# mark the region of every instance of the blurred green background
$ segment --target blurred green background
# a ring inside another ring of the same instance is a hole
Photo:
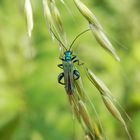
[[[70,106],[63,86],[57,83],[57,76],[61,71],[56,65],[62,62],[59,59],[59,50],[57,44],[51,40],[46,27],[43,12],[42,4],[40,0],[32,1],[34,16],[34,29],[31,39],[27,38],[26,19],[24,13],[24,1],[14,0],[0,0],[0,140],[73,140],[73,136],[77,140],[82,140],[84,136],[80,127],[76,121],[73,121]],[[93,70],[96,75],[102,79],[110,89],[114,97],[120,102],[132,119],[132,121],[127,123],[132,136],[134,140],[140,140],[140,58],[140,0],[119,0],[115,1],[109,0],[83,0],[96,15],[103,26],[107,35],[110,39],[117,51],[121,59],[120,63],[117,62],[97,44],[92,34],[88,33],[80,38],[74,46],[74,50],[80,59],[85,62],[86,66]],[[106,134],[110,140],[126,140],[128,139],[121,125],[109,114],[104,105],[97,90],[90,83],[84,73],[81,74],[84,84],[85,90],[95,105]],[[74,1],[66,0],[69,10],[61,3],[57,0],[58,7],[60,10],[65,30],[70,41],[80,32],[88,28],[88,24],[76,8],[73,2]]]

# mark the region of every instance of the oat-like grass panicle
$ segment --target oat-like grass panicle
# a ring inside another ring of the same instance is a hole
[[[101,134],[95,121],[92,120],[89,111],[87,107],[86,101],[90,101],[90,104],[93,105],[86,94],[83,86],[81,78],[72,82],[74,82],[74,87],[75,87],[71,94],[67,93],[69,100],[73,113],[78,121],[81,125],[85,133],[85,140],[103,140],[107,139]],[[54,37],[58,42],[60,50],[60,58],[64,58],[64,51],[68,50],[67,47],[67,43],[66,34],[64,30],[60,13],[55,0],[42,0],[45,19],[46,19],[46,23],[51,36],[54,40]],[[87,29],[92,31],[98,43],[113,56],[116,60],[120,60],[116,52],[111,43],[105,34],[102,27],[94,14],[89,10],[85,4],[84,4],[79,0],[73,0],[75,4],[79,10],[81,14],[85,17],[89,24],[90,29]],[[129,138],[129,140],[133,140],[132,139],[130,135],[126,124],[121,114],[113,102],[115,98],[112,98],[111,93],[107,87],[105,85],[92,71],[88,69],[83,66],[89,79],[99,91],[103,101],[105,105],[108,110],[124,127],[127,134]],[[27,21],[27,28],[29,37],[31,37],[32,32],[33,28],[33,19],[32,8],[30,0],[25,0],[25,9]],[[87,31],[87,30],[77,36],[72,43],[69,49],[70,50],[76,39],[82,34]],[[102,132],[104,132],[102,128],[101,122],[98,120],[99,125],[100,123],[100,128]],[[98,118],[98,114],[97,113],[95,108],[93,107],[95,113],[97,118]],[[63,0],[60,2],[64,3],[64,1]]]
[[[27,26],[28,36],[31,37],[32,33],[34,23],[33,25],[33,17],[32,6],[30,0],[25,0],[25,11],[27,23]]]
[[[115,118],[120,121],[120,122],[124,127],[127,134],[130,140],[132,140],[132,139],[129,132],[126,124],[121,114],[115,105],[114,105],[112,97],[110,96],[110,92],[109,90],[100,79],[95,76],[92,71],[86,68],[85,68],[87,76],[89,79],[99,91],[101,94],[103,101],[105,105],[109,111],[114,117]]]
[[[86,5],[79,0],[74,0],[75,3],[81,14],[85,17],[89,24],[90,29],[92,30],[95,37],[97,41],[101,46],[102,47],[106,50],[118,61],[120,61],[120,59],[116,52],[111,43],[103,31],[103,29],[96,17],[89,9]]]

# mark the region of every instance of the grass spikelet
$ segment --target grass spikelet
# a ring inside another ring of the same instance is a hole
[[[93,137],[95,137],[95,133],[92,125],[91,119],[89,115],[88,111],[85,105],[82,100],[79,100],[78,104],[79,102],[79,111],[83,121],[84,121],[84,123],[87,127],[89,130],[89,131]]]
[[[98,21],[95,15],[88,9],[86,5],[79,0],[74,0],[75,5],[76,5],[80,12],[88,21],[89,22],[91,23],[96,27],[100,29],[102,29],[102,27]]]
[[[102,140],[102,137],[97,125],[96,122],[92,123],[92,121],[89,112],[88,114],[88,109],[86,105],[87,98],[85,94],[86,94],[83,87],[82,80],[80,79],[78,80],[76,80],[75,83],[77,90],[73,95],[69,96],[70,103],[74,114],[81,125],[83,129],[86,133],[90,134],[91,140],[93,140],[97,138],[100,140]],[[77,91],[79,90],[79,92]]]
[[[88,78],[99,91],[101,94],[102,95],[109,96],[111,98],[110,94],[112,93],[110,91],[103,82],[90,70],[91,69],[85,68],[86,74]]]
[[[94,130],[96,135],[99,140],[103,140],[103,137],[102,137],[99,129],[96,123],[94,121],[93,126]]]
[[[113,103],[112,102],[107,96],[102,95],[102,98],[107,108],[113,116],[117,119],[125,126],[126,125],[125,122],[122,117],[120,113]]]
[[[25,15],[26,13],[27,27],[28,35],[30,38],[32,33],[33,27],[34,23],[33,25],[33,19],[32,6],[30,0],[25,0]]]
[[[76,92],[75,91],[75,96],[74,94],[70,96],[68,96],[69,98],[70,103],[72,108],[72,110],[74,114],[74,115],[77,119],[85,132],[85,133],[89,133],[93,136],[91,137],[95,137],[94,131],[94,127],[93,129],[91,119],[90,117],[86,106],[82,100],[80,100]]]
[[[81,99],[78,103],[79,103],[79,110],[81,115],[83,119],[83,120],[89,129],[93,131],[92,129],[92,125],[89,115],[88,111],[85,105]]]
[[[67,96],[69,97],[69,101],[72,109],[72,111],[79,122],[80,124],[81,122],[80,113],[79,112],[78,101],[76,97],[73,96],[75,95],[70,95],[72,96]]]
[[[52,17],[54,20],[56,24],[55,25],[58,29],[61,34],[64,32],[61,18],[60,13],[57,7],[56,8],[56,4],[55,1],[51,1],[51,9]]]
[[[50,1],[48,0],[42,0],[43,7],[44,15],[46,22],[47,27],[51,35],[52,39],[56,38],[55,37],[54,35],[58,36],[56,37],[59,38],[57,30],[55,25],[53,19],[51,11]],[[52,33],[53,30],[54,33]]]
[[[113,103],[112,101],[115,100],[111,97],[110,93],[111,94],[109,90],[101,80],[95,76],[95,74],[90,70],[86,68],[85,67],[87,76],[89,79],[99,91],[100,92],[105,105],[111,114],[118,120],[119,120],[124,127],[129,138],[131,140],[131,137],[128,131],[127,126],[124,120],[125,119],[123,119],[121,114],[117,108]]]
[[[64,4],[65,3],[64,0],[59,0]]]
[[[60,39],[64,42],[63,43],[67,44],[66,35],[66,33],[64,31],[61,17],[60,13],[56,5],[55,1],[51,1],[51,9],[52,17],[54,21],[55,27],[56,27],[60,37],[62,38]]]
[[[49,0],[43,0],[42,2],[43,4],[44,14],[46,21],[47,26],[49,31],[52,38],[53,40],[54,38],[58,40],[56,41],[59,41],[60,54],[60,58],[61,56],[61,52],[65,51],[62,49],[64,49],[61,45],[63,44],[60,44],[60,42],[62,42],[66,43],[67,41],[66,42],[66,37],[65,32],[64,32],[62,23],[61,19],[60,14],[56,6],[55,1]]]
[[[85,140],[92,140],[89,135],[86,135],[85,138]]]
[[[109,97],[103,95],[102,97],[105,104],[107,108],[114,117],[119,120],[124,127],[127,134],[129,138],[129,140],[133,140],[132,139],[129,132],[126,124],[120,113],[116,107],[115,106],[110,99],[111,98],[107,98]]]
[[[79,111],[83,121],[84,121],[85,126],[89,129],[86,131],[90,134],[92,139],[96,139],[96,138],[100,140],[102,140],[102,136],[101,136],[96,124],[97,123],[94,123],[94,126],[92,122],[89,114],[86,106],[82,100],[79,100]]]
[[[62,45],[62,44],[59,43],[59,51],[60,53],[59,58],[63,58],[64,52],[65,51]]]
[[[103,131],[102,125],[98,117],[98,115],[95,108],[93,106],[94,106],[91,102],[87,95],[86,95],[83,85],[81,77],[80,79],[75,81],[75,84],[78,92],[79,94],[77,95],[81,97],[80,98],[85,105],[86,107],[86,103],[87,101],[91,103],[92,104],[92,107],[95,113],[97,118],[98,118],[98,122],[102,131]],[[94,129],[95,133],[98,138],[98,139],[102,140],[103,139],[100,131],[96,123],[94,122],[92,125],[92,126]]]
[[[120,61],[120,59],[117,54],[111,43],[105,34],[104,35],[103,29],[96,17],[87,7],[85,4],[84,4],[79,0],[74,0],[75,3],[77,7],[81,13],[87,20],[89,23],[89,25],[91,29],[92,30],[95,37],[98,43],[106,50],[111,54],[112,54],[114,58],[118,61]]]
[[[104,33],[103,30],[101,30],[95,26],[91,23],[89,22],[90,27],[98,43],[107,51],[118,61],[120,61],[120,59],[116,52],[111,43],[107,37]]]
[[[98,90],[102,96],[103,95],[109,97],[112,101],[116,103],[126,116],[128,119],[128,120],[132,120],[131,119],[127,113],[125,111],[118,101],[112,96],[110,91],[104,83],[90,70],[86,68],[85,67],[86,73],[86,74],[89,79]]]
[[[75,81],[76,88],[78,92],[80,97],[81,97],[82,101],[84,101],[84,103],[86,99],[85,94],[84,87],[83,86],[82,79],[80,77],[79,79]]]
[[[44,15],[44,16],[46,20],[46,24],[48,28],[48,29],[50,32],[51,33],[50,29],[51,29],[53,25],[53,21],[51,13],[49,4],[48,0],[42,0],[43,7]],[[52,33],[51,36],[52,38]]]

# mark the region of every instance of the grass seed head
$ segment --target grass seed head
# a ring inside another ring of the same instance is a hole
[[[75,116],[79,122],[80,124],[81,122],[81,117],[80,116],[78,103],[77,98],[74,97],[74,95],[68,96],[69,98],[70,104],[73,112]]]
[[[93,126],[96,136],[99,140],[103,140],[103,138],[101,134],[97,124],[96,124],[94,121]]]
[[[81,78],[79,78],[79,79],[75,81],[76,88],[78,92],[80,97],[82,100],[83,101],[85,102],[86,99],[85,92]]]
[[[111,114],[118,120],[119,120],[124,127],[127,134],[129,138],[129,140],[132,140],[131,136],[129,132],[126,124],[121,114],[117,108],[112,101],[114,101],[114,100],[110,94],[110,91],[109,90],[101,80],[97,77],[95,75],[92,71],[86,68],[85,68],[87,76],[89,79],[99,91],[100,92],[105,105]]]
[[[109,90],[100,79],[97,78],[92,71],[86,68],[86,72],[89,79],[95,86],[99,91],[101,94],[104,102],[107,108],[115,118],[119,120],[124,126],[125,124],[125,123],[120,113],[111,100],[110,96],[109,95],[110,91]]]
[[[79,10],[82,15],[88,20],[88,22],[92,23],[94,26],[100,29],[102,29],[102,27],[98,21],[95,15],[90,11],[86,5],[79,0],[74,0],[75,4]]]
[[[59,43],[59,50],[60,54],[59,58],[63,58],[64,54],[64,50],[65,51],[61,43]]]
[[[75,95],[68,96],[69,98],[69,99],[73,113],[74,113],[74,115],[77,119],[80,124],[87,135],[88,134],[90,136],[91,140],[102,140],[102,137],[100,133],[96,123],[94,123],[96,122],[92,123],[91,118],[88,112],[88,110],[85,103],[81,100],[83,99],[80,100],[76,92],[75,91]]]
[[[92,122],[87,109],[83,101],[80,100],[79,103],[79,111],[83,121],[84,121],[84,123],[88,129],[91,135],[95,137],[95,133],[94,129],[92,125]]]
[[[112,115],[121,122],[123,126],[126,126],[125,122],[120,113],[119,110],[118,110],[110,99],[111,98],[109,98],[106,96],[102,95],[102,98],[107,108]]]
[[[50,6],[51,4],[51,11],[52,17],[54,21],[55,25],[58,30],[59,34],[62,36],[64,36],[64,31],[62,21],[59,10],[58,9],[56,5],[55,1],[51,1]]]
[[[118,61],[120,61],[120,59],[116,52],[116,51],[107,37],[103,31],[103,30],[100,29],[95,26],[90,22],[89,23],[90,27],[98,43],[106,50]]]
[[[33,19],[32,6],[30,0],[25,0],[25,12],[27,21],[27,25],[28,35],[30,38],[32,33],[33,27],[34,23],[33,25]]]
[[[102,95],[109,96],[111,98],[110,96],[111,92],[110,91],[104,83],[90,70],[91,69],[85,68],[86,72],[86,74],[89,79],[92,83],[98,90],[101,94]]]
[[[50,5],[48,1],[49,0],[42,0],[43,6],[44,16],[46,20],[46,22],[49,32],[50,30],[51,29],[53,25],[53,21],[50,9]]]
[[[42,1],[43,3],[44,14],[46,21],[46,23],[49,31],[52,38],[53,40],[54,38],[58,40],[60,51],[60,57],[63,57],[64,47],[63,48],[62,43],[65,43],[66,45],[67,40],[66,42],[66,37],[65,32],[64,32],[62,23],[61,19],[60,14],[56,6],[55,1],[51,0],[44,0]]]
[[[84,4],[79,0],[74,0],[75,4],[81,13],[87,20],[89,23],[90,27],[93,32],[96,39],[99,44],[111,54],[114,56],[117,61],[120,61],[120,59],[117,54],[111,43],[108,39],[106,35],[104,34],[103,29],[96,17],[87,7],[85,4]]]
[[[92,140],[89,135],[86,135],[85,138],[85,140]]]
[[[114,117],[119,120],[124,127],[127,134],[129,138],[129,140],[132,140],[131,136],[129,132],[126,124],[119,111],[115,106],[110,99],[111,98],[109,98],[106,96],[102,96],[104,102],[107,108]]]

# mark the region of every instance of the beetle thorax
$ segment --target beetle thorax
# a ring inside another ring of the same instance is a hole
[[[65,60],[67,61],[71,61],[71,56],[72,52],[71,51],[67,51],[63,54],[65,54]]]

